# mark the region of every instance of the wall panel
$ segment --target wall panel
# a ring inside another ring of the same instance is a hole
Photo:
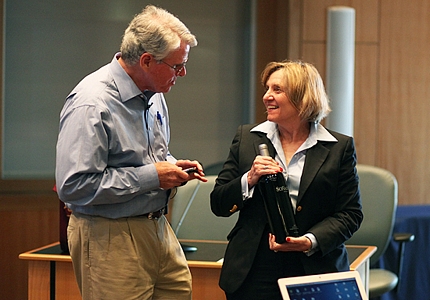
[[[430,7],[430,2],[425,0],[402,1],[396,0],[382,1],[381,10],[380,84],[379,121],[378,164],[392,171],[396,176],[399,182],[399,195],[400,203],[408,204],[429,203],[430,186],[428,182],[430,175],[430,166],[428,141],[430,129],[430,122],[428,116],[430,109],[430,90],[429,86],[430,78],[430,57],[427,52],[430,47],[430,21],[428,14]]]
[[[376,42],[378,39],[378,23],[379,1],[371,0],[336,0],[303,0],[304,5],[303,12],[303,39],[306,41],[326,41],[326,30],[327,8],[331,6],[346,6],[353,7],[356,11],[356,42]]]
[[[10,195],[0,194],[0,240],[2,244],[2,248],[0,258],[0,299],[27,299],[27,286],[28,262],[18,259],[19,254],[59,240],[59,204],[58,199],[53,192],[49,195]]]
[[[356,47],[355,84],[354,101],[354,135],[357,152],[358,162],[363,164],[376,165],[376,157],[378,137],[377,132],[379,123],[378,118],[378,54],[379,48],[377,44],[358,43]]]
[[[301,11],[303,23],[297,25],[303,28],[301,39],[295,39],[300,45],[300,56],[322,67],[325,53],[326,23],[327,7],[335,5],[346,5],[356,9],[356,59],[355,82],[355,122],[354,135],[356,142],[359,163],[371,164],[385,168],[394,173],[399,183],[399,204],[415,204],[430,203],[427,196],[430,192],[430,185],[426,182],[430,176],[430,163],[427,157],[429,152],[427,142],[430,123],[427,115],[430,110],[430,90],[427,85],[430,80],[430,57],[427,52],[430,47],[430,20],[428,16],[430,2],[423,0],[404,1],[396,0],[375,1],[371,0],[351,0],[335,1],[325,0],[319,1],[303,0],[303,7]]]
[[[378,1],[332,1],[328,0],[320,1],[305,0],[303,11],[303,36],[301,41],[302,59],[314,64],[325,79],[326,67],[326,35],[327,11],[328,7],[336,5],[341,5],[353,7],[356,11],[356,42],[355,67],[354,124],[354,135],[356,142],[358,158],[360,163],[375,164],[377,131],[377,126],[378,122],[377,117],[378,97],[377,99],[378,59],[379,51],[377,38],[378,36]]]

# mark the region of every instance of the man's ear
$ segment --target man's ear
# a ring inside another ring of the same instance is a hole
[[[141,67],[145,68],[149,68],[149,66],[151,62],[155,62],[155,60],[152,55],[148,53],[145,53],[141,55],[140,59],[140,63]]]

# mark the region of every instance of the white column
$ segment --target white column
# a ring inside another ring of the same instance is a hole
[[[329,98],[332,111],[326,119],[326,127],[335,131],[351,136],[353,136],[354,115],[354,80],[355,58],[355,11],[353,8],[341,6],[328,7],[327,39],[326,68],[327,68],[326,79],[326,87]]]

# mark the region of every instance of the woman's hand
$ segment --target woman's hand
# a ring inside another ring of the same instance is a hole
[[[299,251],[301,252],[310,250],[312,246],[312,243],[309,238],[305,237],[306,236],[296,237],[287,237],[285,243],[281,244],[276,243],[276,240],[274,235],[273,234],[269,234],[269,246],[270,250],[272,250],[276,252],[281,251]]]
[[[279,165],[279,163],[277,162],[272,158],[268,156],[263,156],[257,155],[250,170],[247,177],[248,181],[248,185],[250,188],[257,184],[258,181],[262,175],[276,174],[278,172],[282,172],[283,170]]]

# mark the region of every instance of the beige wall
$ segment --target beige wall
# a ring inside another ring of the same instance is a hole
[[[283,0],[273,1],[269,7],[260,2],[260,7],[270,13],[276,5],[276,18],[288,18],[288,27],[260,31],[259,40],[260,49],[258,56],[261,66],[263,61],[288,58],[292,59],[299,58],[315,64],[324,78],[325,72],[326,30],[327,10],[328,6],[341,5],[353,7],[356,11],[356,50],[354,135],[356,143],[359,163],[374,165],[388,169],[396,176],[399,184],[399,204],[428,204],[430,191],[430,160],[426,158],[430,152],[427,142],[430,135],[430,122],[428,116],[430,109],[430,56],[427,52],[430,48],[430,19],[428,15],[430,1],[426,0],[403,1],[399,0],[291,0],[285,5]],[[278,48],[272,44],[277,42],[273,36],[280,37],[280,46],[288,42],[287,52],[272,50]],[[273,24],[283,22],[271,20]],[[282,32],[288,37],[282,38]],[[268,37],[267,32],[274,32]]]
[[[59,203],[52,189],[54,181],[27,181],[29,180],[6,181],[0,179],[0,239],[2,247],[0,251],[0,299],[27,299],[27,262],[18,260],[18,255],[23,252],[33,249],[52,242],[59,239]],[[0,0],[0,15],[3,16],[3,0]],[[3,18],[1,17],[0,28],[0,37],[3,30]],[[2,112],[2,107],[0,104],[0,124],[2,124],[1,120]],[[2,38],[0,38],[0,47],[2,47]],[[0,69],[2,62],[0,59]],[[2,88],[0,84],[0,94]]]

